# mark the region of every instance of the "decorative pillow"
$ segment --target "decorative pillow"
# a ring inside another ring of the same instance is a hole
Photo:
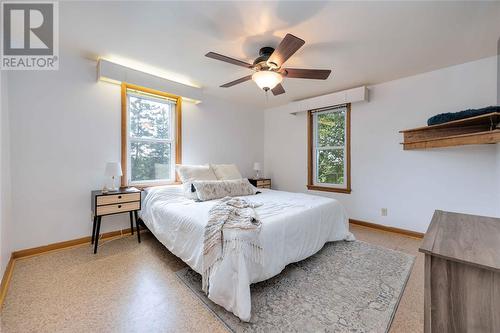
[[[251,195],[256,194],[257,191],[255,187],[251,185],[247,178],[242,179],[232,180],[203,181],[193,181],[193,186],[196,190],[197,197],[200,201],[204,201],[216,199],[221,198],[228,196],[234,197],[235,196],[240,196]]]
[[[216,164],[211,166],[218,180],[228,180],[241,179],[243,178],[235,164]]]
[[[217,180],[217,178],[211,167],[208,165],[176,165],[176,170],[183,185],[184,193],[187,198],[193,199],[197,199],[196,193],[192,191],[192,181],[213,180]]]

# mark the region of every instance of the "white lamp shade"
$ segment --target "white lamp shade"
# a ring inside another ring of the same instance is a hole
[[[118,162],[108,162],[106,165],[105,172],[105,176],[115,177],[122,176],[122,171],[121,164]]]
[[[273,71],[272,71],[265,70],[256,72],[252,75],[252,79],[260,88],[265,90],[270,89],[272,89],[277,85],[282,82],[283,78],[281,74],[278,73]]]
[[[255,171],[260,171],[261,169],[261,164],[257,162],[255,162],[253,168]]]

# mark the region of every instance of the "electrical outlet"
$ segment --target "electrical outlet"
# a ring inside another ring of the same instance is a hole
[[[387,208],[381,208],[381,216],[387,216],[388,214]]]

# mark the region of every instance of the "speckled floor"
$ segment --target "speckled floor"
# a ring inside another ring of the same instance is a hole
[[[103,242],[97,255],[93,255],[90,246],[83,246],[42,255],[17,261],[6,299],[1,314],[0,332],[181,332],[226,332],[225,328],[185,286],[174,274],[186,265],[169,252],[149,234],[144,234],[142,244],[138,244],[134,236]],[[353,225],[352,229],[357,239],[416,255],[417,259],[392,325],[390,332],[423,332],[423,256],[416,253],[421,240]]]

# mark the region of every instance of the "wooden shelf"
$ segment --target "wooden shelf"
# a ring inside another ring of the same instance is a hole
[[[500,112],[497,112],[454,121],[446,123],[400,131],[404,137],[404,142],[402,143],[404,150],[423,149],[478,144],[490,144],[500,142],[500,128],[498,127],[500,122]]]

